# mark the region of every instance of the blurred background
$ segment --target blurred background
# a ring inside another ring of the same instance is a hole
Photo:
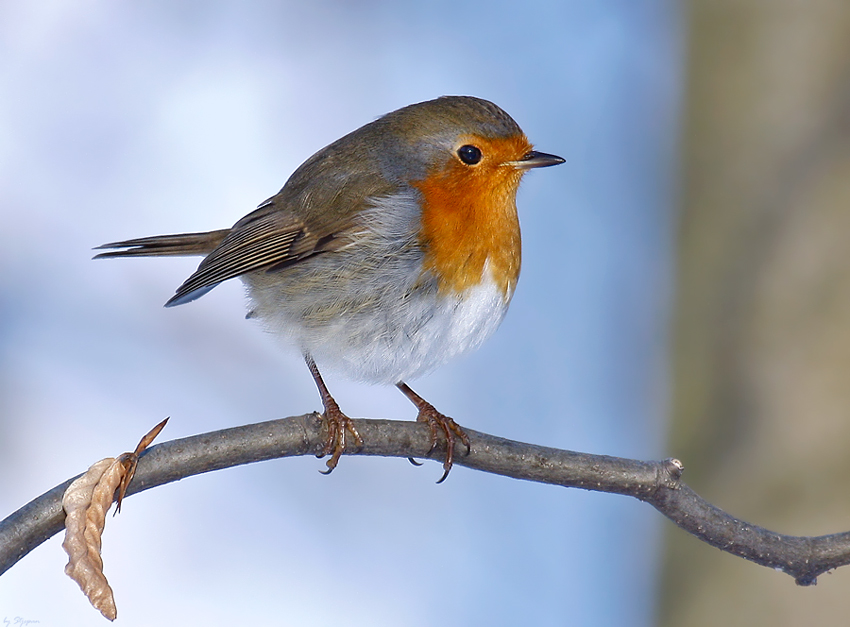
[[[810,536],[850,529],[850,500],[840,497],[850,461],[850,250],[845,241],[850,228],[850,8],[841,3],[664,1],[546,2],[159,2],[131,5],[91,1],[0,4],[0,515],[5,515],[97,460],[130,449],[153,424],[171,415],[163,440],[321,409],[318,395],[300,357],[245,317],[244,291],[232,280],[194,303],[166,311],[161,306],[198,263],[197,259],[90,260],[92,247],[114,239],[227,227],[277,191],[301,161],[338,137],[392,109],[445,94],[469,94],[493,100],[511,113],[539,149],[564,156],[568,163],[527,176],[518,199],[523,232],[523,275],[506,321],[484,348],[412,384],[437,407],[472,429],[548,446],[643,459],[677,456],[685,462],[687,481],[702,495],[735,515],[781,532]],[[415,468],[404,460],[344,458],[332,476],[321,477],[322,460],[277,460],[192,478],[133,497],[107,526],[103,558],[123,625],[248,624],[333,625],[538,624],[542,625],[793,624],[846,617],[850,607],[845,570],[822,577],[817,588],[797,589],[790,578],[704,546],[636,500],[519,482],[456,468],[443,486],[438,463]],[[0,618],[36,620],[42,625],[95,625],[103,621],[62,571],[66,559],[57,536],[31,553],[0,579]],[[328,383],[348,415],[414,420],[415,410],[397,390],[351,383],[328,372]]]
[[[773,530],[798,535],[821,535],[850,529],[850,353],[850,4],[823,0],[811,2],[705,2],[689,3],[688,51],[677,237],[675,319],[670,368],[672,374],[669,452],[685,460],[686,480],[704,497],[737,516]],[[844,623],[850,612],[850,570],[842,569],[820,577],[817,588],[795,588],[783,575],[698,545],[672,525],[666,536],[666,554],[661,589],[662,625],[787,625]]]

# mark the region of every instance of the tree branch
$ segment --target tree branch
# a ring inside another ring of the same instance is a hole
[[[458,465],[513,478],[631,496],[651,504],[681,528],[717,548],[791,575],[799,585],[813,585],[821,573],[850,563],[850,532],[818,537],[785,536],[736,519],[705,501],[679,480],[683,469],[677,460],[646,462],[535,446],[467,430],[471,443],[471,453],[454,458]],[[197,474],[270,459],[320,453],[324,442],[324,429],[320,414],[310,414],[223,430],[166,442],[144,451],[128,495]],[[18,510],[0,523],[0,575],[30,551],[65,527],[61,500],[71,478]],[[428,458],[431,437],[427,426],[416,422],[361,419],[354,421],[365,443],[359,452],[348,447],[346,455]],[[430,456],[441,460],[444,450],[439,446]]]

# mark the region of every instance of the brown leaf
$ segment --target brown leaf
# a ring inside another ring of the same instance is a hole
[[[118,488],[116,514],[121,510],[122,503],[129,485],[135,475],[138,462],[139,456],[150,444],[164,428],[169,419],[168,416],[148,432],[140,441],[133,453],[124,453],[118,459],[123,465],[126,471]]]
[[[112,591],[102,571],[101,546],[101,536],[105,523],[105,515],[112,503],[115,490],[126,471],[123,465],[114,458],[106,458],[91,466],[87,472],[72,483],[63,495],[63,507],[66,512],[66,531],[63,547],[70,557],[64,572],[77,582],[94,607],[110,620],[115,620],[117,612]]]
[[[141,439],[134,452],[137,456],[143,452],[159,434],[168,422],[169,418],[169,416],[154,427]]]
[[[140,453],[148,446],[164,427],[167,422],[167,418],[143,437],[133,453],[125,453],[117,458],[106,458],[91,466],[85,474],[72,482],[63,495],[63,507],[66,513],[65,525],[66,531],[63,547],[70,557],[64,572],[77,582],[94,607],[100,611],[104,617],[112,621],[118,616],[112,590],[103,572],[103,564],[101,556],[102,537],[106,516],[118,490],[118,511],[127,488],[135,473]]]

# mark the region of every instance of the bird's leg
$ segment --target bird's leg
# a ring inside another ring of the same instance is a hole
[[[468,455],[470,451],[470,443],[468,437],[462,428],[451,418],[442,414],[415,392],[405,382],[400,382],[395,385],[419,410],[417,421],[426,423],[429,427],[431,434],[431,448],[428,455],[436,448],[439,438],[439,430],[441,429],[446,439],[446,456],[443,464],[444,472],[438,483],[443,482],[447,477],[452,467],[454,454],[455,440],[459,439],[465,445]]]
[[[327,435],[321,457],[331,454],[330,458],[326,463],[328,470],[322,474],[329,474],[337,465],[339,460],[345,449],[347,431],[353,436],[358,447],[363,447],[363,441],[350,418],[342,412],[326,386],[313,359],[309,354],[305,353],[304,358],[318,388],[324,408],[323,416],[327,426]]]

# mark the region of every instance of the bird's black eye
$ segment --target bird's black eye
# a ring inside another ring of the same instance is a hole
[[[462,145],[457,152],[458,156],[466,165],[474,165],[480,162],[482,155],[481,150],[475,146],[471,145]]]

